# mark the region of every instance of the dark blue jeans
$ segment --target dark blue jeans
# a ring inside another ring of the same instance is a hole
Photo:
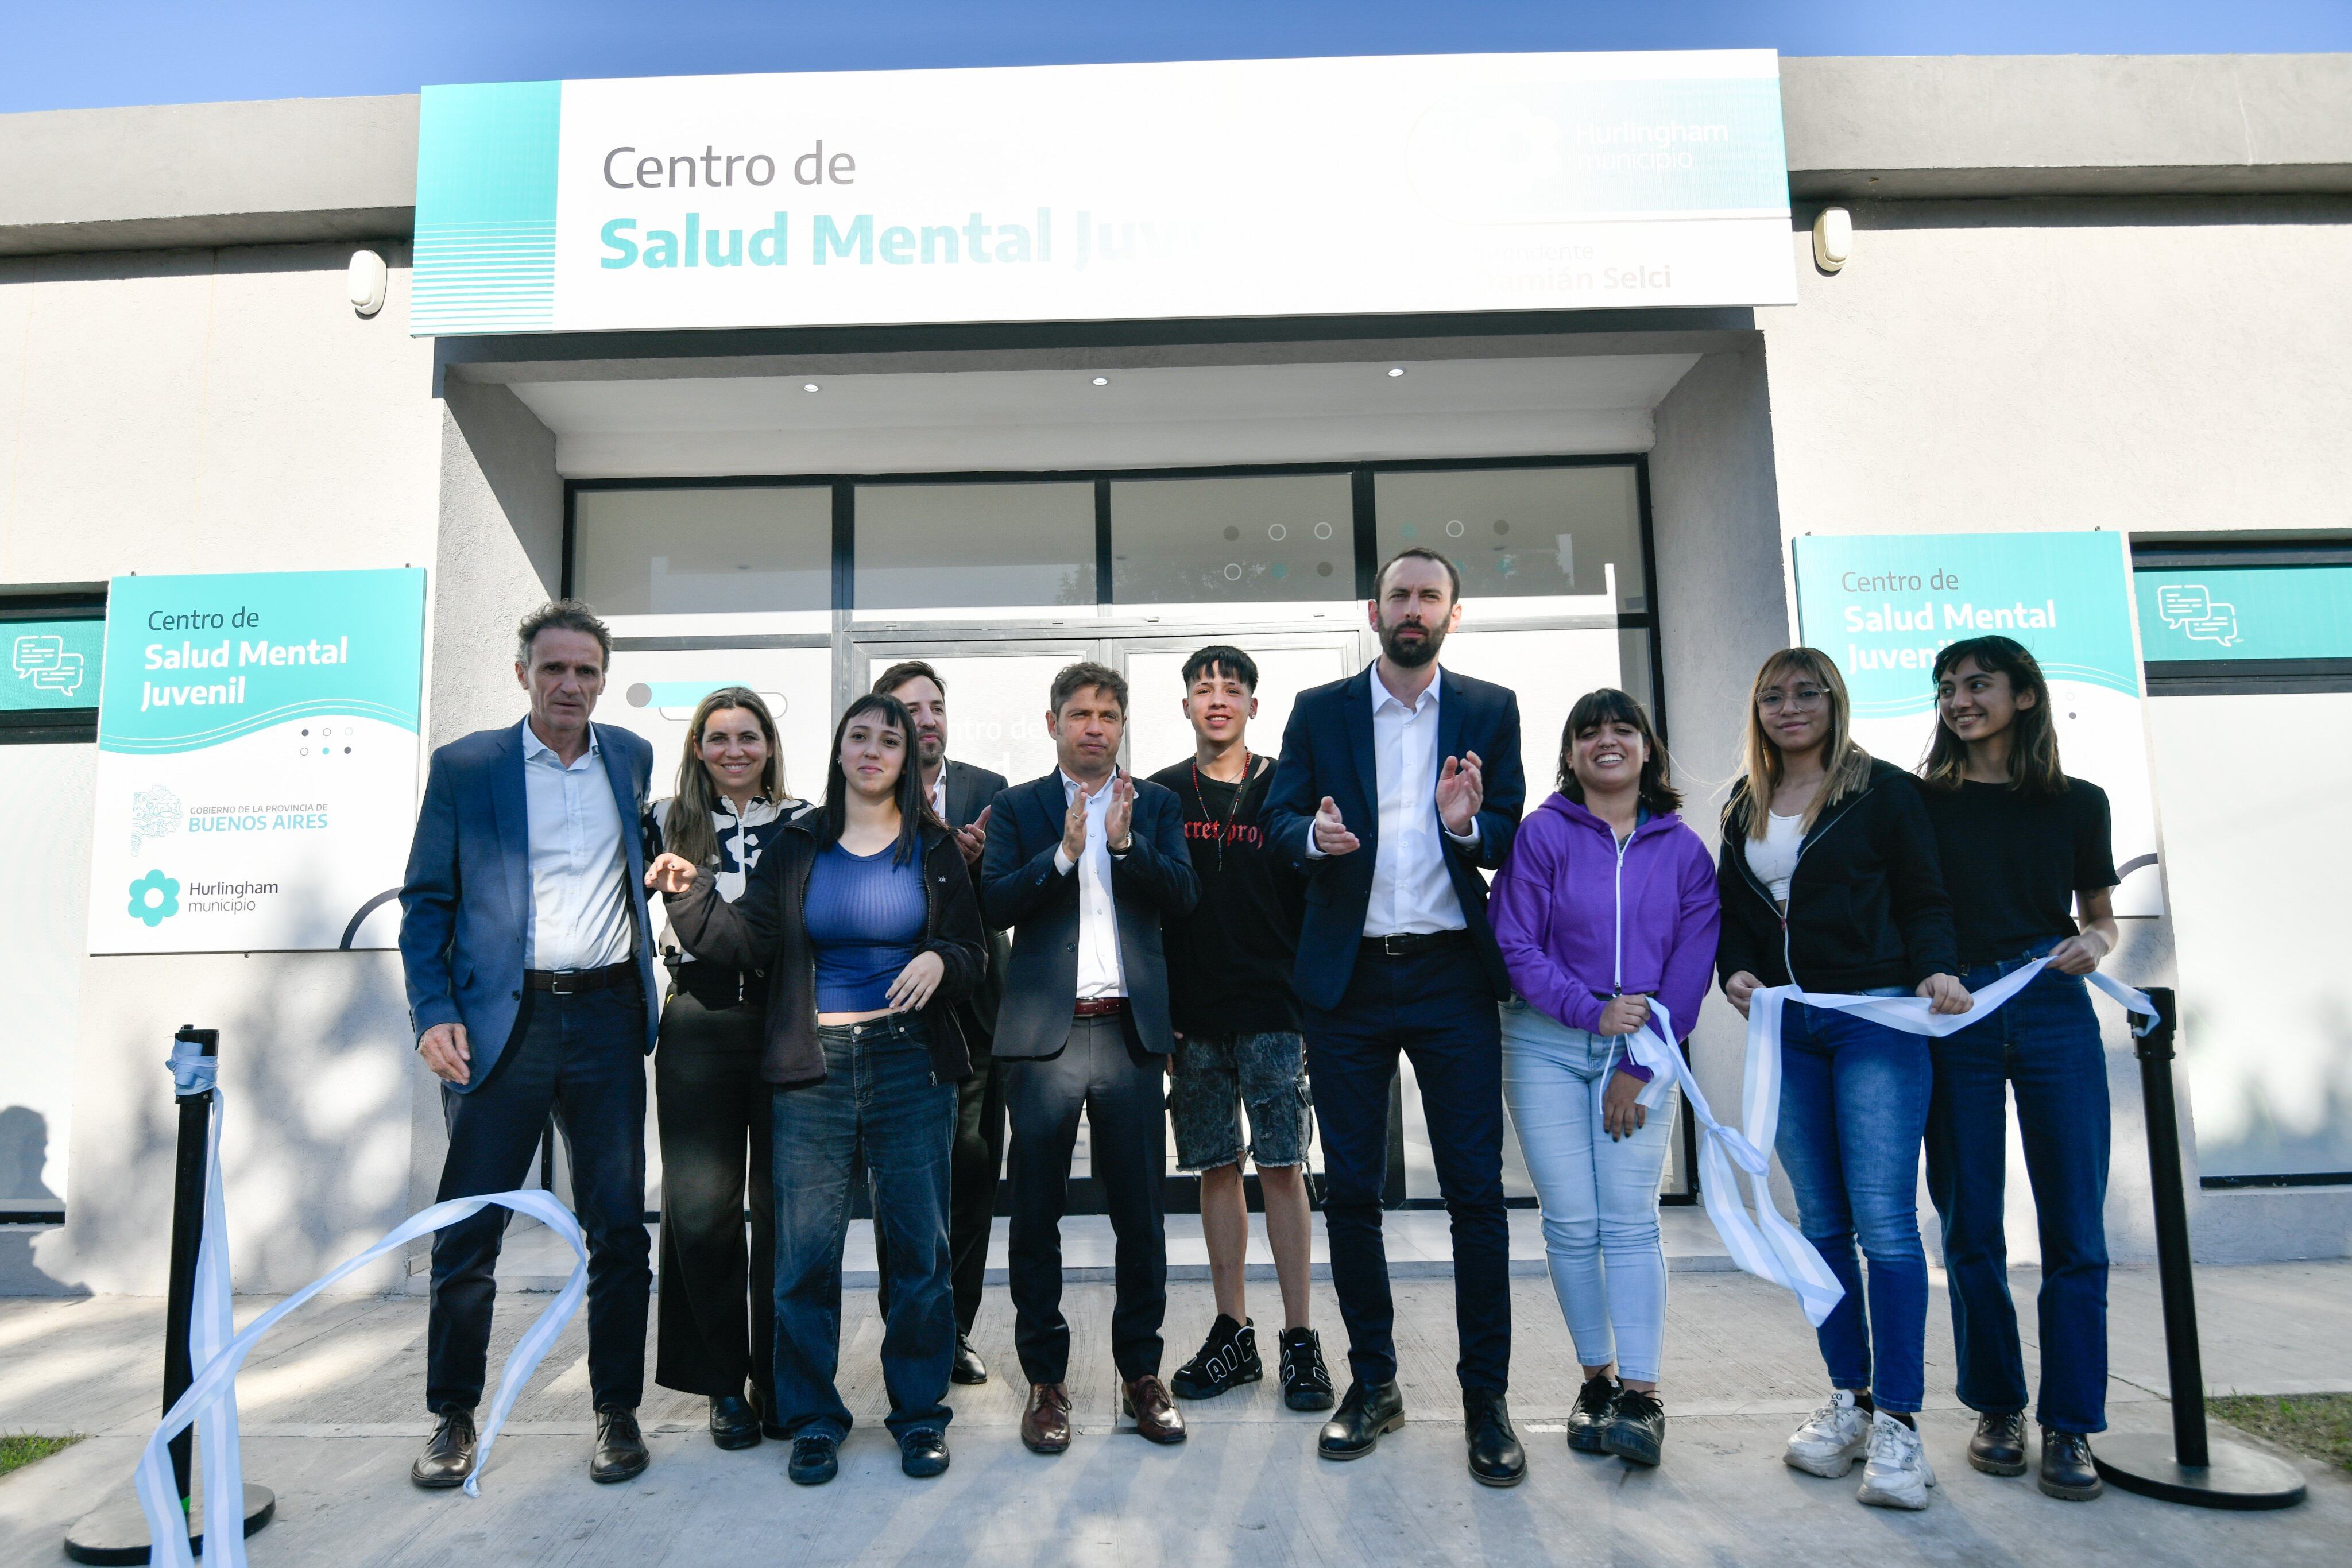
[[[1325,1213],[1334,1288],[1349,1336],[1349,1364],[1356,1380],[1370,1384],[1395,1379],[1394,1312],[1381,1231],[1391,1091],[1400,1051],[1412,1061],[1439,1182],[1450,1218],[1455,1273],[1458,1376],[1463,1388],[1503,1393],[1507,1386],[1510,1343],[1508,1228],[1501,1176],[1502,1113],[1499,1021],[1496,1004],[1475,950],[1466,941],[1399,959],[1360,951],[1348,988],[1336,1009],[1307,1009],[1305,1022],[1308,1076],[1320,1125],[1326,1166]]]
[[[880,1356],[892,1408],[885,1422],[896,1437],[919,1427],[943,1429],[951,1416],[944,1401],[956,1340],[949,1253],[950,1170],[958,1090],[934,1077],[920,1016],[899,1015],[862,1024],[819,1029],[828,1075],[818,1082],[772,1092],[775,1251],[774,1418],[787,1434],[824,1433],[839,1440],[853,1424],[837,1389],[843,1247],[851,1214],[852,1178],[861,1155],[873,1181],[877,1212],[887,1239],[890,1298]]]
[[[590,1249],[587,1294],[590,1384],[595,1409],[635,1409],[641,1400],[650,1283],[650,1239],[644,1219],[645,1139],[644,1002],[635,985],[572,995],[528,990],[512,1037],[487,1079],[465,1094],[443,1085],[442,1098],[450,1139],[436,1201],[514,1190],[526,1179],[551,1111],[565,1141],[572,1171],[572,1201]],[[476,1406],[483,1390],[495,1293],[494,1270],[510,1210],[488,1207],[436,1233],[432,1249],[427,1405],[436,1414]]]
[[[2036,1205],[2043,1275],[2038,1301],[2042,1372],[2037,1421],[2064,1432],[2104,1431],[2107,1359],[2105,1197],[2111,1144],[2107,1078],[2097,1023],[2084,980],[2046,969],[1994,1016],[1934,1043],[1935,1085],[1927,1134],[1928,1186],[1941,1218],[1961,1401],[1979,1412],[2005,1414],[2024,1409],[2028,1395],[2016,1319],[2007,1277],[2004,1225],[2008,1093],[2014,1092],[2025,1162]],[[1978,990],[2037,954],[1967,972],[1963,983]]]
[[[1782,1091],[1776,1149],[1796,1194],[1800,1227],[1845,1289],[1843,1300],[1817,1330],[1817,1340],[1833,1386],[1873,1394],[1878,1406],[1901,1414],[1918,1411],[1924,1397],[1924,1336],[1927,1300],[1927,1265],[1917,1223],[1916,1192],[1921,1145],[1933,1074],[1927,1040],[1840,1012],[1791,1004],[1783,1012]],[[1856,1252],[1856,1240],[1869,1265],[1866,1283]]]

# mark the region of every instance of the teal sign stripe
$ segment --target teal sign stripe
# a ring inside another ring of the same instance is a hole
[[[98,706],[103,653],[104,621],[98,619],[0,621],[0,653],[7,656],[6,674],[0,676],[0,711],[86,710]]]
[[[1836,659],[1859,716],[1883,717],[1928,712],[1933,706],[1932,668],[1935,653],[1953,642],[1990,632],[2011,637],[2032,652],[2051,679],[2103,686],[2137,697],[2140,690],[2122,536],[2111,531],[1950,535],[1804,536],[1795,541],[1801,635]]]
[[[110,586],[98,740],[101,750],[151,755],[199,749],[286,722],[327,716],[369,718],[414,731],[418,728],[423,646],[425,572],[402,570],[120,578]]]
[[[2143,654],[2149,662],[2352,658],[2352,566],[2300,565],[2275,567],[2166,568],[2138,570],[2133,577]]]
[[[549,329],[553,324],[557,180],[562,87],[560,81],[427,87],[422,96],[411,329],[421,333],[450,334]]]

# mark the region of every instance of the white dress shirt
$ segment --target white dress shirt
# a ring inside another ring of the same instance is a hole
[[[930,803],[935,813],[943,824],[948,821],[947,789],[949,768],[944,759],[930,791]]]
[[[1105,825],[1111,795],[1108,779],[1094,792],[1087,804],[1088,831],[1081,860],[1074,863],[1079,877],[1080,926],[1077,958],[1076,998],[1079,999],[1126,997],[1114,896],[1110,880],[1112,861]],[[1056,845],[1055,862],[1058,873],[1068,876],[1075,867],[1065,847]],[[1066,771],[1059,773],[1065,789],[1066,810],[1081,787]]]
[[[529,849],[532,890],[532,920],[525,943],[526,969],[562,970],[598,968],[630,960],[635,956],[636,936],[629,891],[620,813],[593,724],[588,748],[568,768],[525,721],[521,727]]]
[[[1364,925],[1366,938],[1465,929],[1466,922],[1444,861],[1446,837],[1465,847],[1475,847],[1480,836],[1475,818],[1466,833],[1454,834],[1442,826],[1434,801],[1438,772],[1440,678],[1436,672],[1412,705],[1389,691],[1375,663],[1370,672],[1378,803],[1375,861]],[[1309,858],[1324,858],[1310,831],[1307,843]]]

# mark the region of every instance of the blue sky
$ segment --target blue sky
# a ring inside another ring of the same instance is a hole
[[[675,0],[667,5],[603,0],[409,0],[362,5],[257,0],[0,0],[0,110],[411,91],[427,82],[803,69],[842,69],[1345,54],[1747,47],[1774,47],[1786,54],[2254,53],[2352,50],[2352,0],[1987,0],[1972,5],[1884,0]]]

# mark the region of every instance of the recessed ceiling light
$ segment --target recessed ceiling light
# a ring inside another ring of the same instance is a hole
[[[1105,386],[1108,384],[1108,377],[1097,375],[1092,379],[1092,384],[1096,386]]]
[[[821,390],[819,384],[814,382],[803,383],[802,390],[805,392],[814,393]]]
[[[1389,368],[1387,374],[1391,379],[1401,377],[1406,373],[1404,368],[1401,366]]]

